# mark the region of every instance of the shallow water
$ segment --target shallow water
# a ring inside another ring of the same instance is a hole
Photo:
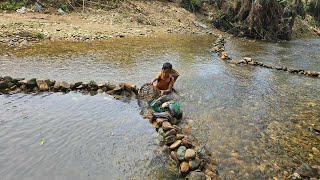
[[[264,68],[247,66],[234,66],[221,61],[208,50],[216,38],[212,36],[163,36],[154,38],[129,38],[91,43],[69,43],[61,42],[40,44],[36,46],[18,50],[1,48],[0,69],[2,76],[9,75],[15,77],[37,78],[71,82],[94,80],[99,83],[109,81],[113,83],[130,82],[140,86],[154,77],[164,61],[170,61],[181,75],[175,85],[181,98],[183,109],[193,128],[192,132],[202,144],[208,146],[219,162],[218,170],[223,179],[237,178],[260,179],[285,176],[292,173],[303,161],[312,165],[320,165],[320,159],[311,151],[313,147],[320,149],[320,136],[309,130],[311,126],[320,128],[320,97],[319,92],[320,80]],[[100,179],[108,177],[117,177],[121,179],[138,179],[142,177],[153,179],[174,179],[177,173],[168,160],[158,149],[157,136],[150,124],[139,115],[140,110],[135,101],[128,103],[114,100],[106,95],[90,96],[72,93],[67,95],[55,94],[37,96],[27,95],[0,96],[1,108],[0,143],[6,150],[0,153],[1,174],[8,179],[19,179],[23,177],[40,177],[45,174],[48,179],[56,179],[62,176],[68,179],[86,179],[89,174],[92,179]],[[248,56],[268,64],[320,71],[320,58],[317,53],[320,49],[320,39],[308,39],[274,44],[270,43],[229,39],[226,48],[229,54],[236,59]],[[110,132],[118,132],[118,138],[111,138]],[[43,146],[38,145],[41,138],[46,142]],[[30,122],[22,118],[27,115]],[[55,127],[51,132],[49,127]]]

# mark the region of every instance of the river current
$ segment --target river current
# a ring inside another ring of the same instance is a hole
[[[184,115],[192,126],[192,133],[203,145],[207,146],[218,161],[219,176],[224,179],[266,179],[274,177],[280,178],[291,173],[304,162],[312,166],[320,164],[320,159],[312,149],[320,149],[320,138],[311,128],[320,128],[320,79],[291,74],[286,72],[258,67],[232,65],[222,61],[214,54],[209,51],[217,37],[211,36],[174,35],[144,38],[122,38],[91,43],[45,42],[32,46],[19,49],[0,47],[0,75],[5,76],[46,79],[51,79],[73,83],[80,81],[88,82],[92,80],[101,83],[108,81],[114,84],[128,82],[140,86],[149,81],[160,71],[161,65],[165,62],[171,62],[176,70],[181,74],[175,85],[184,111]],[[178,172],[167,156],[160,151],[158,145],[159,137],[150,123],[139,115],[140,109],[136,100],[125,102],[114,99],[110,96],[102,94],[93,96],[76,93],[44,93],[39,95],[26,94],[0,95],[0,176],[6,179],[177,179]],[[311,39],[295,40],[290,42],[272,43],[247,40],[227,39],[226,50],[233,59],[240,59],[247,56],[270,65],[290,67],[300,69],[320,71],[320,39]]]

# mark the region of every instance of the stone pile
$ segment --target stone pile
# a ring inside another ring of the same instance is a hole
[[[159,113],[154,112],[149,115],[151,116],[146,116],[158,132],[163,138],[160,144],[163,152],[168,155],[175,163],[179,169],[181,177],[186,177],[192,180],[209,180],[218,178],[217,171],[217,164],[216,160],[211,157],[211,153],[205,147],[201,147],[198,143],[196,139],[191,136],[190,131],[191,128],[188,124],[186,120],[182,119],[182,117],[176,117],[168,111]]]
[[[216,41],[214,44],[214,47],[210,50],[213,52],[217,53],[221,59],[232,64],[241,64],[254,66],[258,66],[266,68],[278,70],[282,71],[286,71],[290,73],[303,75],[311,77],[320,77],[320,72],[312,71],[308,71],[301,69],[297,69],[285,67],[277,67],[270,65],[265,64],[261,62],[256,61],[249,57],[246,57],[241,60],[233,60],[227,53],[224,46],[225,42],[224,38],[221,35]]]
[[[0,94],[28,93],[51,92],[62,92],[66,93],[71,91],[80,92],[86,94],[91,94],[93,95],[99,93],[106,93],[112,95],[116,97],[130,97],[134,96],[138,93],[138,89],[133,85],[126,83],[122,83],[117,86],[113,85],[109,83],[98,84],[92,80],[88,83],[84,82],[68,83],[63,81],[62,82],[53,80],[39,80],[34,78],[27,80],[23,78],[13,78],[9,76],[0,77]]]

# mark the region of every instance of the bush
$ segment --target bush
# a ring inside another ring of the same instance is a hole
[[[197,11],[201,9],[201,4],[202,4],[201,0],[182,0],[181,3],[182,7],[183,7],[189,10],[193,11]]]
[[[320,4],[319,0],[311,0],[309,4],[308,2],[307,8],[307,12],[313,16],[314,16],[317,21],[320,22]]]
[[[26,3],[22,2],[7,1],[5,2],[0,2],[0,10],[7,11],[14,11],[26,5],[24,4]]]

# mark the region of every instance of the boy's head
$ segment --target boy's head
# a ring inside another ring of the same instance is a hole
[[[170,63],[164,63],[162,69],[165,70],[171,70],[172,68],[172,64]]]

